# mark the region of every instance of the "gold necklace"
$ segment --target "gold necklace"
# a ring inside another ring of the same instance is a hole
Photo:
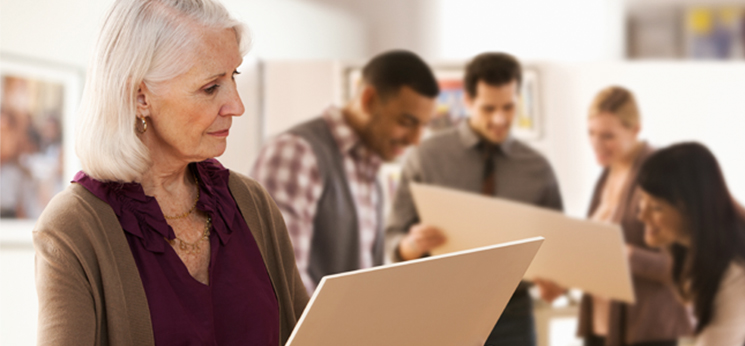
[[[179,215],[175,216],[169,216],[164,214],[164,217],[169,220],[178,219],[184,218],[185,217],[191,214],[195,209],[200,196],[200,192],[198,180],[197,180],[196,176],[194,176],[195,182],[197,189],[197,195],[193,202],[193,204],[191,208],[187,211]]]
[[[191,243],[185,241],[177,236],[173,239],[168,239],[164,237],[168,242],[171,246],[175,246],[177,239],[179,243],[179,249],[186,252],[186,254],[201,254],[201,248],[200,243],[204,240],[208,240],[210,235],[211,221],[211,217],[208,216],[205,228],[203,233],[201,237],[195,241]]]

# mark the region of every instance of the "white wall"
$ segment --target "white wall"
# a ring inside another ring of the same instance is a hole
[[[247,23],[253,33],[255,55],[260,58],[297,58],[301,59],[324,58],[362,58],[366,53],[367,42],[365,27],[354,15],[330,6],[299,0],[222,0],[233,16]],[[113,0],[68,0],[64,1],[48,0],[0,0],[0,48],[3,52],[71,65],[84,69],[87,65],[91,50],[96,38],[102,17]]]
[[[386,50],[395,49],[407,49],[415,52],[425,57],[436,57],[439,37],[436,30],[439,19],[439,0],[377,0],[373,1],[363,0],[308,0],[317,3],[321,3],[347,12],[354,15],[366,26],[367,56],[371,56]]]
[[[629,87],[636,94],[642,114],[642,138],[659,147],[681,141],[694,140],[702,142],[710,148],[718,158],[733,194],[741,201],[745,201],[745,147],[742,141],[742,132],[745,127],[745,99],[741,95],[745,88],[745,63],[648,62],[644,63],[598,63],[546,64],[542,66],[543,75],[544,112],[547,122],[547,137],[536,144],[546,153],[557,171],[568,212],[576,216],[584,216],[594,183],[600,170],[595,163],[587,138],[586,123],[587,110],[592,99],[600,89],[613,84]]]
[[[372,55],[388,49],[403,48],[411,50],[432,61],[468,59],[477,54],[489,50],[506,51],[528,60],[573,61],[619,60],[625,56],[624,5],[627,0],[526,0],[498,1],[476,0],[308,0],[350,13],[366,25],[367,54]]]
[[[257,57],[264,59],[320,59],[343,58],[358,58],[366,55],[366,28],[355,15],[332,6],[301,0],[221,0],[233,15],[248,24],[254,34],[254,47]]]
[[[9,246],[5,243],[0,250],[0,274],[2,278],[0,282],[0,345],[36,345],[36,324],[38,305],[36,297],[34,274],[34,255],[33,248],[29,245],[20,244]]]
[[[561,1],[549,0],[494,1],[472,0],[438,0],[439,30],[436,34],[439,38],[439,54],[435,58],[446,59],[467,59],[486,50],[505,51],[527,60],[574,61],[592,61],[624,58],[623,0],[565,0]]]
[[[72,65],[79,68],[84,68],[88,61],[90,54],[103,14],[113,1],[109,0],[68,0],[64,1],[44,0],[26,0],[22,1],[0,0],[0,51],[51,62]]]
[[[264,63],[263,86],[264,116],[263,121],[264,139],[270,138],[294,125],[321,114],[324,109],[339,99],[339,94],[342,90],[342,64],[336,60],[269,60]]]

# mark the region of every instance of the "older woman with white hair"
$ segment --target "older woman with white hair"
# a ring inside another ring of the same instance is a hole
[[[79,117],[75,146],[83,166],[71,185],[51,201],[36,225],[34,236],[39,304],[39,344],[71,345],[284,345],[308,299],[295,265],[292,247],[281,215],[271,198],[258,184],[248,178],[225,169],[213,158],[224,153],[232,117],[241,115],[244,109],[234,82],[248,39],[242,25],[230,17],[225,8],[214,0],[116,0],[108,14],[91,63]]]

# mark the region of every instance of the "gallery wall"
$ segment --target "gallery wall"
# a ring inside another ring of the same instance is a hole
[[[574,62],[579,61],[601,61],[622,59],[624,55],[624,0],[565,0],[561,1],[543,0],[497,1],[467,0],[437,0],[439,18],[434,34],[438,43],[438,59],[467,59],[481,52],[492,50],[509,52],[527,60],[540,60]]]

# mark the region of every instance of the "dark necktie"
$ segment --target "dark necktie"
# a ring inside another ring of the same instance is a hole
[[[499,146],[483,140],[480,144],[482,155],[484,162],[484,166],[482,188],[482,194],[490,196],[494,196],[496,193],[496,177],[495,156],[500,150]]]

